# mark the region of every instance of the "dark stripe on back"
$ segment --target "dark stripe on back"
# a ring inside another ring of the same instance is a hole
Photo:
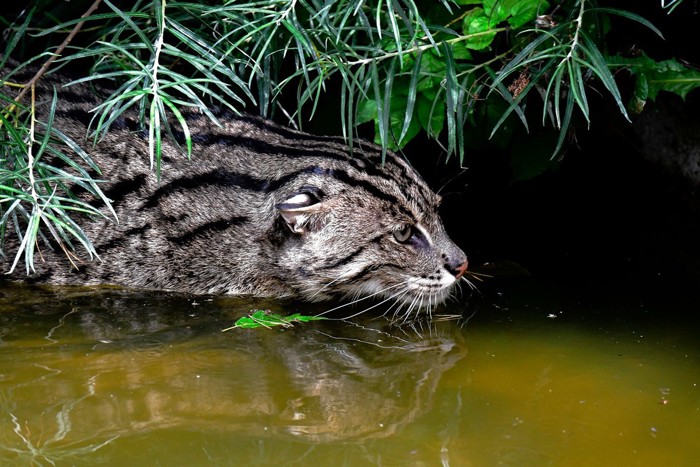
[[[353,157],[349,155],[349,149],[343,141],[336,138],[324,138],[288,132],[282,132],[282,137],[290,139],[289,144],[277,143],[270,143],[258,138],[214,132],[192,134],[191,139],[194,144],[206,146],[244,147],[259,155],[263,154],[294,158],[310,157],[315,158],[324,158],[347,163],[360,172],[390,180],[400,184],[401,179],[415,180],[415,175],[411,173],[403,166],[395,162],[391,165],[396,167],[399,177],[384,169],[370,158],[378,158],[381,153],[367,153],[359,152]],[[185,145],[185,137],[182,131],[173,129],[173,134],[177,143],[181,145]],[[302,142],[315,142],[320,144],[312,146],[298,144]],[[393,159],[397,157],[392,153],[388,157]],[[279,130],[279,127],[272,126],[272,130]],[[255,126],[263,127],[263,123]],[[361,162],[361,158],[367,160]]]
[[[248,149],[258,155],[272,155],[293,158],[321,158],[333,160],[349,164],[359,172],[363,172],[371,176],[375,176],[401,184],[402,178],[414,181],[415,175],[409,174],[405,168],[398,164],[394,164],[399,173],[398,178],[371,160],[368,154],[357,155],[353,157],[349,156],[347,147],[340,142],[319,140],[309,138],[305,140],[322,143],[317,146],[298,146],[291,145],[300,141],[291,140],[289,144],[271,143],[252,137],[219,133],[198,133],[191,136],[193,144],[208,146],[240,147]],[[172,131],[177,143],[181,145],[185,145],[185,137],[182,131],[174,129]],[[341,147],[332,147],[332,142]]]
[[[160,199],[169,194],[178,191],[191,189],[204,186],[236,187],[251,191],[267,193],[275,191],[293,179],[305,173],[315,173],[321,175],[332,175],[333,171],[314,166],[312,166],[293,172],[277,179],[271,180],[261,179],[250,175],[237,173],[218,169],[204,173],[177,179],[172,181],[156,190],[149,198],[144,207],[153,207],[157,205]]]
[[[119,237],[113,238],[98,247],[98,254],[101,254],[112,249],[119,248],[136,236],[143,237],[151,228],[150,222],[145,224],[145,225],[138,227],[131,228],[122,233]]]
[[[177,245],[181,246],[194,240],[198,237],[203,236],[209,233],[224,231],[233,226],[240,225],[248,221],[248,217],[242,216],[235,216],[228,219],[223,219],[206,223],[195,228],[180,235],[167,237],[168,240]]]
[[[96,106],[102,102],[93,95],[94,91],[86,89],[85,87],[73,88],[72,86],[64,87],[60,77],[55,83],[57,86],[57,94],[60,101],[65,102],[85,104],[91,104]],[[83,89],[82,93],[73,89]],[[51,94],[54,92],[51,89]]]
[[[220,169],[216,169],[211,171],[180,178],[174,180],[156,189],[154,193],[149,196],[143,207],[154,207],[158,205],[160,199],[172,193],[184,190],[188,190],[204,186],[234,186],[253,191],[263,191],[270,182],[245,174],[240,174]]]
[[[147,176],[146,174],[139,174],[132,178],[120,180],[120,181],[114,184],[107,189],[103,191],[104,195],[109,199],[113,201],[113,205],[120,202],[128,195],[136,192],[142,188],[146,184]]]
[[[86,110],[79,107],[73,107],[66,109],[64,108],[55,110],[55,116],[59,118],[63,118],[79,122],[86,128],[89,128],[93,115]]]
[[[378,198],[387,201],[404,214],[412,218],[412,214],[402,206],[398,199],[394,195],[384,192],[369,181],[356,179],[351,176],[346,172],[341,170],[327,169],[315,166],[309,166],[274,180],[267,180],[247,175],[219,169],[174,180],[156,190],[149,198],[143,206],[148,208],[157,206],[161,199],[171,193],[183,190],[187,190],[204,186],[238,187],[247,190],[268,193],[275,191],[300,175],[313,173],[324,176],[330,176],[350,186],[358,186]]]
[[[220,133],[196,133],[191,136],[192,143],[203,146],[211,146],[240,147],[245,148],[257,154],[268,154],[294,158],[311,157],[320,157],[345,162],[349,159],[346,153],[339,151],[336,153],[329,152],[331,148],[325,148],[325,151],[321,152],[317,149],[313,149],[303,148],[287,145],[269,143],[261,139],[237,135],[231,135]],[[186,141],[184,134],[181,130],[177,130],[173,128],[172,132],[178,144],[184,145]]]

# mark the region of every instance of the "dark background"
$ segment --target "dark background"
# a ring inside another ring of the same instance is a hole
[[[689,293],[695,295],[700,284],[700,196],[696,183],[685,178],[671,166],[650,160],[648,153],[649,141],[640,136],[640,127],[658,121],[658,138],[667,138],[674,129],[669,123],[695,131],[700,143],[700,90],[696,89],[684,100],[674,94],[661,92],[655,102],[649,101],[641,115],[630,115],[632,122],[626,121],[607,92],[589,93],[592,108],[590,129],[579,118],[577,131],[561,158],[539,175],[528,180],[516,180],[520,167],[511,154],[492,146],[466,156],[463,171],[455,161],[439,164],[420,156],[430,150],[427,141],[417,141],[404,151],[436,189],[460,172],[443,190],[445,223],[453,237],[467,253],[474,268],[480,270],[484,263],[514,262],[533,275],[550,280],[639,288],[651,293]],[[687,0],[672,15],[665,14],[658,2],[635,2],[634,8],[662,31],[666,40],[623,18],[615,19],[610,37],[610,52],[625,54],[637,47],[658,61],[673,58],[695,68],[700,67],[697,33],[700,23],[697,1]],[[625,71],[616,76],[626,102],[631,94],[632,79]],[[526,138],[538,145],[539,132],[536,120]],[[510,266],[494,270],[498,274],[518,273],[517,269]],[[630,7],[629,2],[620,1],[619,7]]]

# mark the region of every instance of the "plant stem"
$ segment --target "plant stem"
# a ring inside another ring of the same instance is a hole
[[[565,63],[573,57],[579,41],[579,34],[582,27],[582,19],[585,9],[585,0],[580,0],[580,8],[578,17],[573,21],[577,24],[574,36],[568,53],[561,63]]]
[[[34,176],[34,165],[33,148],[35,141],[35,129],[36,117],[34,109],[35,105],[35,85],[30,85],[31,93],[31,108],[32,108],[30,120],[29,140],[27,146],[27,164],[30,189],[30,193],[34,201],[35,206],[39,206],[39,198],[36,191],[36,182]]]
[[[49,59],[44,63],[36,74],[27,82],[25,86],[15,99],[15,102],[19,102],[28,91],[30,87],[31,89],[41,77],[46,72],[53,61],[60,56],[63,51],[77,34],[85,23],[85,21],[81,21],[75,25],[64,41],[60,44]],[[96,0],[80,18],[87,18],[93,11],[97,9],[102,0]]]
[[[151,104],[155,109],[154,112],[152,108],[151,115],[154,120],[150,126],[151,137],[149,137],[149,154],[151,169],[153,169],[155,157],[155,139],[153,135],[154,130],[160,128],[160,113],[157,107],[157,103],[159,94],[159,89],[158,72],[160,56],[164,42],[165,24],[165,14],[166,0],[161,0],[160,5],[160,20],[158,36],[154,45],[154,53],[152,61],[151,80],[151,91],[153,100]]]
[[[365,58],[353,61],[347,62],[347,66],[360,65],[364,65],[374,61],[377,62],[398,56],[416,52],[421,52],[426,50],[438,48],[442,44],[453,44],[476,37],[483,35],[501,32],[506,30],[506,28],[498,28],[489,30],[445,40],[434,44],[427,44],[406,49],[401,51],[391,52],[378,57]]]
[[[473,73],[476,71],[502,59],[503,58],[511,54],[511,50],[508,51],[496,56],[491,59],[479,64],[472,67],[464,71],[457,74],[456,75],[457,78]]]

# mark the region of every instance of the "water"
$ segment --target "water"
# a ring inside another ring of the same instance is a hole
[[[451,306],[446,312],[469,317],[396,327],[384,320],[361,316],[349,322],[328,321],[299,324],[290,329],[222,330],[253,308],[269,308],[282,313],[322,311],[323,307],[147,293],[136,293],[110,289],[43,289],[3,286],[0,296],[0,465],[346,465],[351,466],[616,465],[696,465],[700,456],[700,350],[693,314],[699,313],[694,301],[656,302],[609,290],[600,293],[531,282],[502,287],[499,294]]]

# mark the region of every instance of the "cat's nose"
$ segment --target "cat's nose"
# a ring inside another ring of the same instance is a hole
[[[461,278],[467,270],[468,266],[468,261],[466,257],[460,259],[462,263],[452,262],[447,262],[446,267],[450,273],[454,275],[457,280]]]

